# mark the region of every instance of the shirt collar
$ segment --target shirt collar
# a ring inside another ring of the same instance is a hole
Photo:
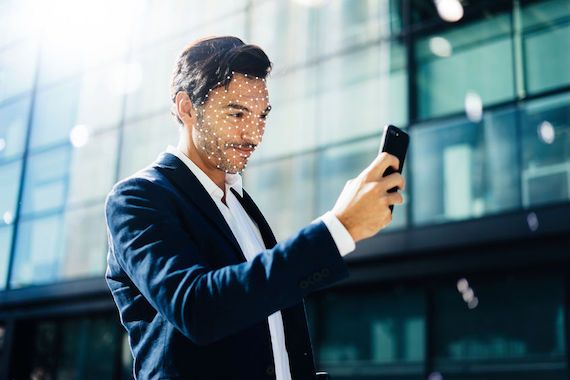
[[[202,185],[211,196],[221,200],[224,194],[224,193],[201,169],[184,153],[176,147],[169,145],[166,150],[166,152],[174,155],[180,159],[192,172],[195,175]],[[234,188],[238,193],[243,198],[242,178],[240,174],[236,174],[226,173],[225,178],[226,191],[229,191],[230,188]]]

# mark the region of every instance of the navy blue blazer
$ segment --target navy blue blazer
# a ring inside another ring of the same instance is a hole
[[[257,223],[267,249],[248,262],[223,216],[210,196],[188,167],[174,155],[163,152],[154,163],[115,185],[106,200],[106,218],[109,241],[108,265],[105,277],[120,314],[121,321],[127,331],[134,360],[134,375],[138,379],[275,379],[275,372],[267,316],[282,309],[286,344],[293,380],[315,379],[315,371],[303,300],[304,296],[348,277],[348,271],[331,235],[322,221],[303,228],[290,238],[278,244],[261,212],[246,191],[242,198],[232,190],[252,219]]]

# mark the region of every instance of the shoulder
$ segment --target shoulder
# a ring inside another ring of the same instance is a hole
[[[160,172],[154,166],[148,166],[125,178],[117,182],[107,194],[105,202],[106,206],[119,200],[124,200],[130,198],[134,198],[153,199],[155,202],[160,199],[164,199],[168,189],[168,182]]]

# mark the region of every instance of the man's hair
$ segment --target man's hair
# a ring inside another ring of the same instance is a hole
[[[185,91],[195,107],[200,108],[201,102],[206,102],[208,93],[212,89],[223,86],[227,89],[232,78],[234,72],[265,79],[271,70],[271,63],[265,52],[258,46],[244,43],[241,39],[231,36],[223,36],[219,37],[210,37],[197,40],[188,45],[182,52],[177,60],[172,77],[171,85],[172,113],[181,125],[183,123],[178,116],[176,108],[176,94],[180,91]]]

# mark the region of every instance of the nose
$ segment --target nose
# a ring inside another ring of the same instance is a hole
[[[261,141],[264,133],[265,123],[263,120],[259,120],[259,121],[255,123],[251,123],[244,128],[243,128],[241,137],[243,141],[247,141],[250,144],[255,146],[259,144]]]

